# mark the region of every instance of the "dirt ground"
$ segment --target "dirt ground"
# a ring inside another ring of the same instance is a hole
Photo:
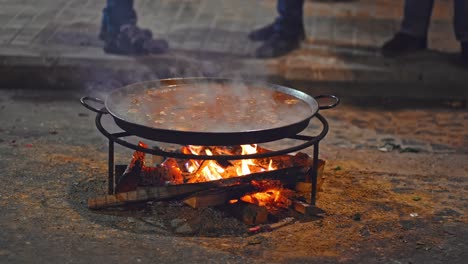
[[[0,90],[0,177],[2,184],[0,192],[0,259],[1,263],[153,263],[424,263],[464,263],[468,255],[467,183],[468,175],[468,109],[433,109],[429,108],[409,109],[361,108],[346,102],[334,110],[322,111],[330,123],[330,133],[321,144],[320,156],[327,161],[325,172],[325,181],[317,205],[326,212],[320,216],[308,217],[298,216],[294,222],[279,229],[254,235],[248,235],[246,226],[218,209],[194,210],[176,202],[168,203],[156,202],[124,210],[91,211],[86,206],[87,198],[106,193],[107,141],[94,127],[94,115],[78,103],[80,92]],[[117,163],[127,163],[130,151],[117,147]],[[312,122],[307,132],[315,133],[317,124]],[[289,142],[285,141],[273,144],[278,147]]]

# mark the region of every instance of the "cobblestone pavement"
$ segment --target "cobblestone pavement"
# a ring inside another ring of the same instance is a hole
[[[159,1],[137,0],[135,2],[140,24],[153,30],[156,35],[168,38],[175,49],[193,49],[211,51],[230,52],[244,56],[249,49],[248,41],[239,41],[250,29],[269,23],[276,15],[274,0],[254,1],[241,0],[237,1],[220,0],[163,0]],[[68,45],[95,44],[102,9],[106,1],[56,0],[18,1],[12,0],[1,0],[2,8],[0,12],[1,37],[0,41],[1,45],[26,46],[34,44],[47,45]],[[310,42],[324,42],[332,45],[354,47],[365,46],[374,47],[378,46],[398,29],[402,10],[402,0],[393,1],[387,0],[362,0],[358,1],[307,1],[305,8],[305,22]],[[436,1],[431,30],[431,43],[434,48],[446,51],[458,51],[451,30],[452,1]],[[217,34],[223,31],[229,34]]]
[[[419,82],[425,84],[449,82],[464,83],[463,69],[455,66],[450,55],[426,52],[400,60],[384,59],[377,53],[380,45],[398,30],[404,0],[307,1],[305,8],[305,23],[308,37],[301,49],[288,56],[277,59],[264,61],[251,60],[252,54],[258,43],[248,42],[246,33],[255,28],[268,23],[276,16],[275,0],[252,1],[248,0],[162,0],[158,1],[136,0],[140,26],[152,29],[156,36],[168,39],[171,45],[170,58],[174,60],[184,60],[185,65],[192,60],[218,61],[222,58],[228,59],[227,71],[239,71],[245,73],[257,71],[264,75],[275,75],[292,80],[357,81],[361,80],[380,81],[398,81]],[[42,0],[32,1],[0,0],[0,56],[4,66],[15,65],[65,66],[76,65],[90,59],[128,63],[133,60],[123,60],[102,53],[102,44],[97,39],[101,13],[105,1],[84,0]],[[432,49],[448,53],[458,52],[459,48],[452,31],[452,1],[436,1],[430,34],[430,45]],[[197,73],[178,71],[180,75]],[[163,61],[157,56],[152,63]]]

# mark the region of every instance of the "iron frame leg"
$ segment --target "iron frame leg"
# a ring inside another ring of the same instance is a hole
[[[318,141],[317,143],[314,144],[313,151],[313,164],[310,172],[311,176],[311,181],[312,185],[311,192],[311,205],[315,206],[316,204],[317,187],[318,167],[319,146],[319,145]]]
[[[110,140],[109,141],[108,163],[108,194],[114,194],[114,141]]]

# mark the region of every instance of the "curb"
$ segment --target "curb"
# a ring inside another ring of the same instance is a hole
[[[77,49],[56,48],[57,52],[49,52],[16,50],[10,49],[7,55],[0,55],[0,88],[13,88],[17,87],[36,89],[44,87],[56,89],[107,89],[141,81],[162,78],[197,76],[255,79],[289,85],[312,94],[327,92],[353,97],[392,97],[446,99],[459,99],[464,100],[468,98],[468,90],[466,86],[468,79],[467,70],[457,66],[445,56],[438,54],[424,53],[401,59],[385,59],[372,54],[351,55],[337,52],[301,50],[281,58],[266,60],[228,56],[221,54],[211,54],[208,59],[179,51],[172,51],[166,54],[137,57],[114,56],[105,54],[99,48],[81,47]]]

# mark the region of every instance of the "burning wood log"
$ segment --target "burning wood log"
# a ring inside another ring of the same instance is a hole
[[[129,164],[124,172],[120,177],[116,177],[118,181],[115,189],[117,194],[118,193],[128,192],[136,190],[138,186],[161,186],[165,184],[165,182],[170,182],[174,184],[179,184],[183,183],[183,179],[182,174],[175,159],[168,159],[163,163],[155,167],[151,167],[145,166],[145,153],[139,151],[135,151]],[[139,146],[146,148],[149,147],[140,141]]]
[[[265,206],[269,209],[282,207],[283,208],[288,208],[292,204],[291,200],[295,193],[292,190],[282,187],[283,185],[280,181],[268,180],[263,181],[253,181],[252,184],[256,186],[259,191],[255,193],[243,196],[241,199],[242,201],[247,202],[261,206]]]
[[[301,201],[295,200],[293,202],[293,206],[296,211],[307,216],[308,216],[316,215],[321,214],[325,212],[321,209],[317,207],[310,204],[305,203]]]
[[[310,203],[311,201],[312,183],[310,182],[298,181],[295,186],[296,193],[298,197],[300,197],[304,198],[306,202]],[[323,178],[323,173],[325,165],[325,161],[319,159],[318,161],[317,178],[317,192],[321,192],[322,190]]]
[[[139,176],[142,169],[144,165],[145,153],[139,151],[135,151],[133,155],[130,163],[121,177],[120,177],[115,189],[117,193],[128,192],[136,189],[140,180]],[[144,143],[140,142],[138,146],[147,147]]]
[[[243,222],[248,225],[257,225],[266,223],[268,219],[268,212],[267,208],[253,204],[241,201],[239,201],[226,207],[226,211],[227,210],[235,217]]]
[[[263,232],[270,232],[277,229],[292,223],[296,220],[292,217],[287,217],[276,223],[271,224],[267,225],[267,224],[255,226],[256,227],[249,228],[248,233],[251,234],[255,234]]]
[[[293,206],[296,211],[300,213],[308,216],[312,214],[314,206],[311,205],[297,200],[294,200],[293,202]]]
[[[228,201],[239,198],[247,194],[258,191],[258,189],[253,185],[244,183],[244,184],[237,185],[220,188],[198,192],[188,198],[184,200],[184,203],[194,208],[201,208],[222,205],[228,203]]]
[[[272,164],[277,168],[285,168],[295,166],[311,167],[313,161],[308,155],[304,153],[298,152],[294,156],[290,155],[283,155],[275,156],[270,158],[256,159],[255,162],[263,167],[268,168],[271,159]],[[257,146],[258,153],[265,153],[272,151],[267,149]]]
[[[246,176],[191,184],[183,184],[155,187],[138,187],[136,190],[88,199],[88,207],[91,209],[98,209],[107,207],[120,206],[130,203],[139,202],[143,202],[151,200],[161,200],[186,196],[197,192],[214,188],[219,188],[243,184],[250,184],[252,180],[263,180],[267,179],[280,181],[284,184],[290,184],[296,182],[298,178],[304,177],[304,172],[306,168],[300,167],[294,167],[290,168],[251,174]]]
[[[100,209],[110,207],[122,206],[131,203],[139,202],[143,202],[151,200],[161,200],[175,198],[192,194],[193,193],[207,189],[206,185],[188,184],[182,185],[177,185],[158,187],[139,187],[136,191],[124,192],[111,195],[107,195],[89,199],[88,202],[88,208],[93,209]]]

